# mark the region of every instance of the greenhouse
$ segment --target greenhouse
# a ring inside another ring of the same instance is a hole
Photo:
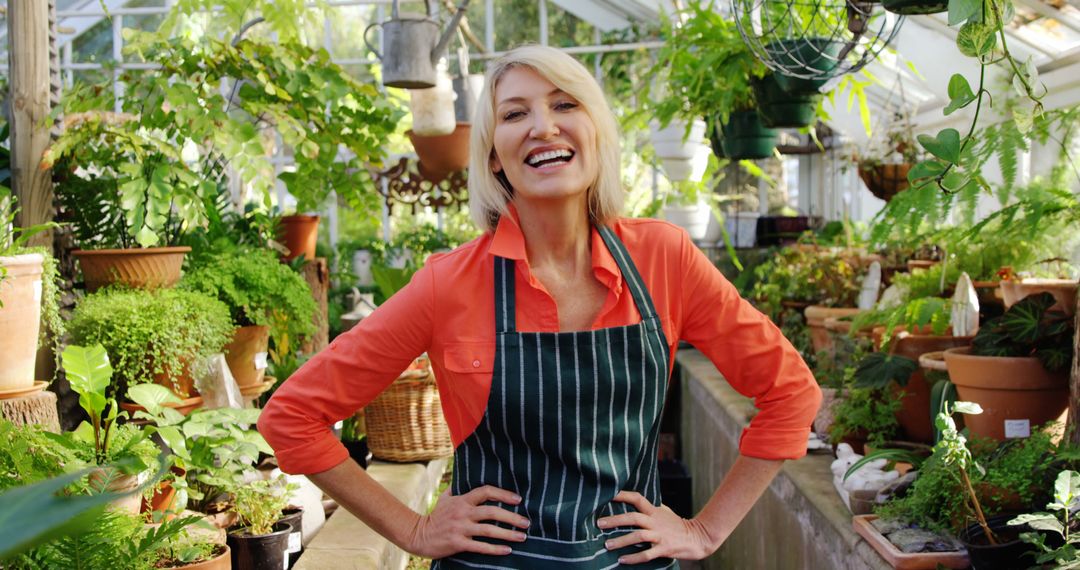
[[[1080,568],[1080,132],[1080,4],[1071,0],[20,0],[0,0],[5,68],[0,84],[0,569],[241,569],[965,569]]]

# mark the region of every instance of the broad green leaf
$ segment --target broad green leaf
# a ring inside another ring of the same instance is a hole
[[[951,163],[955,163],[959,161],[960,155],[960,132],[953,128],[942,129],[934,138],[928,135],[919,135],[918,140],[926,150],[938,158]]]
[[[1026,297],[1011,307],[1001,318],[1001,324],[1008,335],[1015,341],[1019,343],[1032,343],[1040,338],[1040,327],[1044,313],[1056,302],[1053,296],[1049,293],[1044,292]]]
[[[1055,500],[1062,505],[1068,508],[1080,497],[1080,473],[1070,470],[1060,472],[1055,481]]]
[[[971,415],[981,414],[983,411],[979,404],[972,402],[959,401],[954,403],[954,412]]]
[[[970,22],[961,27],[958,33],[956,42],[959,50],[965,56],[977,58],[981,58],[991,53],[997,45],[996,27],[980,23]]]
[[[165,403],[180,403],[181,399],[176,396],[172,391],[158,384],[137,384],[129,388],[127,394],[129,399],[133,402],[145,408],[150,414],[157,415],[161,413]]]
[[[854,385],[859,388],[884,388],[891,382],[895,382],[901,386],[905,386],[914,372],[919,368],[918,363],[910,358],[897,355],[889,355],[883,352],[873,352],[864,357],[854,373]]]
[[[950,101],[944,110],[946,116],[968,105],[977,98],[971,88],[969,83],[963,75],[959,74],[954,74],[949,81],[948,90]]]
[[[945,171],[947,165],[939,160],[935,159],[929,159],[918,163],[909,171],[908,178],[910,183],[915,184],[922,180],[939,176]]]
[[[86,410],[93,415],[99,414],[103,411],[105,406],[104,395],[112,377],[113,370],[109,362],[108,355],[102,345],[98,344],[91,347],[83,347],[71,345],[65,348],[62,354],[62,364],[72,388],[76,392],[80,394],[80,403],[85,406],[92,406]]]
[[[1021,514],[1009,520],[1007,524],[1011,526],[1027,525],[1034,529],[1051,531],[1061,533],[1064,529],[1063,525],[1054,516],[1044,513],[1036,513],[1034,514]]]
[[[1013,117],[1017,130],[1022,134],[1026,134],[1030,133],[1034,126],[1034,122],[1035,114],[1033,110],[1022,105],[1016,105],[1012,110]]]
[[[66,475],[34,484],[14,488],[0,495],[0,504],[5,505],[0,511],[0,559],[6,559],[39,544],[61,536],[79,533],[95,524],[98,518],[108,504],[120,495],[110,493],[87,495],[66,495],[64,489],[85,476],[86,471]]]
[[[976,22],[981,21],[982,17],[983,0],[949,0],[948,5],[948,25],[955,26],[969,21]]]

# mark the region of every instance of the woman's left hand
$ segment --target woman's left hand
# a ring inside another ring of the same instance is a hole
[[[596,522],[601,529],[609,529],[619,527],[638,527],[636,531],[606,541],[607,550],[613,550],[640,543],[651,543],[651,547],[646,550],[619,558],[620,564],[639,564],[658,558],[673,558],[689,560],[700,560],[713,553],[719,545],[713,547],[713,540],[702,524],[694,519],[684,519],[664,505],[655,506],[639,493],[622,490],[613,500],[631,505],[638,511],[601,518]]]

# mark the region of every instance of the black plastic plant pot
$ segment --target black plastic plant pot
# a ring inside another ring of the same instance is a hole
[[[778,140],[779,133],[774,129],[768,128],[763,125],[759,115],[756,111],[739,111],[731,114],[728,123],[723,125],[723,147],[726,155],[730,158],[736,160],[766,158],[772,156]]]
[[[1033,565],[1035,560],[1033,555],[1035,551],[1033,546],[1020,540],[1019,533],[1031,531],[1027,525],[1010,526],[1006,523],[1016,515],[998,515],[987,519],[987,524],[998,539],[998,544],[994,545],[989,544],[984,531],[978,523],[969,526],[957,536],[967,549],[972,568],[976,570],[1013,570],[1019,568],[1027,568]]]
[[[816,110],[821,96],[815,93],[790,93],[782,89],[775,74],[769,74],[762,78],[753,80],[752,85],[758,106],[758,111],[764,125],[769,127],[784,128],[800,128],[808,126],[814,122],[816,115]]]
[[[236,570],[283,570],[285,566],[289,536],[292,531],[292,526],[286,523],[278,522],[273,526],[271,534],[261,535],[250,535],[240,530],[228,533],[226,539],[231,550],[232,568]]]
[[[780,87],[789,93],[818,93],[820,89],[832,76],[832,72],[839,64],[839,54],[844,42],[825,37],[809,37],[780,40],[766,44],[765,50],[772,60],[778,63],[782,68],[792,70],[805,70],[806,74],[812,74],[821,77],[812,79],[798,77],[780,72],[774,74]]]
[[[303,507],[289,507],[282,511],[283,515],[278,522],[288,524],[292,527],[291,533],[289,535],[286,551],[288,559],[288,563],[287,568],[291,568],[299,558],[303,551],[302,536],[302,527]]]
[[[932,14],[946,12],[948,8],[948,1],[920,0],[882,0],[881,3],[885,10],[898,14],[905,15],[919,15]]]

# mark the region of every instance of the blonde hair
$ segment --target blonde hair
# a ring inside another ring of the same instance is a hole
[[[600,87],[584,66],[572,57],[557,49],[538,45],[527,45],[512,50],[494,62],[488,69],[472,123],[470,142],[470,159],[468,183],[470,210],[473,220],[482,230],[491,231],[497,226],[499,218],[507,212],[507,204],[512,198],[512,187],[491,170],[490,163],[494,145],[495,107],[494,90],[500,80],[511,69],[522,67],[533,70],[579,102],[596,127],[596,148],[592,149],[598,157],[598,179],[586,190],[590,220],[597,225],[605,224],[621,213],[624,195],[620,179],[620,148],[617,123]]]

